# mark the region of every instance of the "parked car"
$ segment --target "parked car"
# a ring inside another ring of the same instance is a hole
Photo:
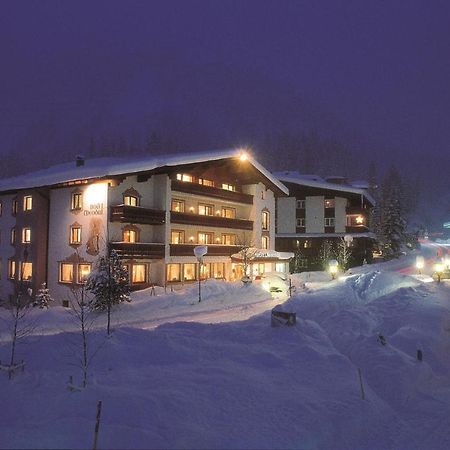
[[[272,293],[278,293],[287,292],[289,288],[289,281],[288,277],[285,273],[279,272],[268,272],[261,275],[262,288]]]

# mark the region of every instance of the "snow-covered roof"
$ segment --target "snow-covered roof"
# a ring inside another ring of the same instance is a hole
[[[84,160],[84,164],[79,166],[73,161],[69,163],[58,164],[45,169],[14,177],[0,180],[0,192],[49,186],[76,181],[110,177],[120,175],[144,172],[164,167],[170,167],[224,159],[239,158],[243,151],[233,149],[194,153],[182,153],[164,156],[132,157],[107,157]],[[248,161],[275,186],[284,193],[288,195],[288,188],[248,154],[247,155]]]
[[[369,194],[365,188],[357,187],[353,185],[333,183],[329,182],[318,176],[304,175],[294,171],[282,171],[280,172],[274,172],[273,175],[283,182],[293,183],[299,185],[319,188],[352,193],[362,195],[373,205],[376,203],[373,197]]]

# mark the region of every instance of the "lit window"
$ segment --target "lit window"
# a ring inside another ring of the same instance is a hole
[[[228,190],[231,191],[235,191],[236,189],[237,188],[233,185],[228,183],[222,183],[222,189]]]
[[[73,281],[74,267],[72,263],[60,263],[60,272],[59,281],[65,283],[72,283]]]
[[[31,241],[31,229],[29,228],[23,228],[22,231],[22,243],[30,243]]]
[[[85,283],[91,272],[91,264],[89,263],[80,263],[82,264],[78,264],[78,283]]]
[[[211,180],[205,179],[203,178],[199,178],[198,182],[203,185],[212,187],[214,186],[214,182]]]
[[[183,277],[185,281],[189,281],[197,279],[196,278],[196,264],[191,263],[189,264],[184,264],[183,267]]]
[[[80,192],[73,192],[71,196],[71,210],[78,210],[82,209],[82,193]]]
[[[167,281],[172,282],[177,282],[181,281],[181,265],[179,264],[168,264],[167,267]]]
[[[32,279],[32,263],[30,262],[22,262],[21,267],[21,280],[28,281]]]
[[[138,242],[137,231],[133,229],[124,229],[123,232],[123,241],[129,243],[134,243]]]
[[[305,200],[297,200],[296,203],[296,208],[299,209],[305,209]]]
[[[212,244],[213,242],[213,233],[205,232],[198,232],[198,243],[201,244]]]
[[[214,207],[213,205],[203,204],[199,204],[198,207],[198,214],[201,215],[205,215],[212,216],[213,214]]]
[[[236,243],[236,235],[232,234],[222,234],[222,244],[225,245],[235,245]]]
[[[268,249],[269,247],[269,238],[266,236],[262,236],[261,245],[262,243],[262,249]]]
[[[299,227],[305,227],[305,218],[297,218],[296,221],[296,226]]]
[[[211,264],[209,263],[205,263],[200,265],[200,279],[204,279],[203,280],[207,279],[211,277]]]
[[[217,278],[221,279],[224,278],[225,274],[225,264],[223,263],[212,263],[211,266],[211,270],[213,278]]]
[[[124,195],[123,200],[124,205],[131,206],[139,206],[139,199],[137,196],[129,195]]]
[[[222,207],[222,217],[229,218],[236,218],[236,209],[234,208],[226,207]]]
[[[333,199],[325,199],[324,205],[325,203],[325,208],[334,208],[335,206],[335,200]]]
[[[184,231],[180,230],[172,230],[171,233],[171,244],[183,244],[185,235]]]
[[[70,244],[74,244],[77,245],[81,244],[81,235],[82,231],[81,226],[77,225],[75,225],[70,227]]]
[[[16,229],[14,228],[11,229],[10,240],[11,244],[13,244],[13,246],[16,242]]]
[[[188,174],[177,174],[177,180],[185,182],[193,182],[194,180],[193,176]]]
[[[269,212],[267,211],[263,211],[262,214],[262,230],[269,230]]]
[[[18,211],[18,202],[15,198],[13,201],[12,199],[12,215],[16,215]]]
[[[24,196],[23,201],[23,210],[26,211],[31,211],[32,209],[32,196]]]
[[[8,263],[8,278],[13,279],[15,278],[16,270],[16,264],[15,260],[9,260]]]
[[[335,218],[325,218],[325,227],[334,227],[335,225]]]
[[[134,264],[132,265],[131,276],[131,283],[145,283],[146,281],[146,265],[144,264]]]
[[[312,241],[310,240],[305,240],[303,243],[303,247],[306,248],[312,248]]]
[[[185,210],[185,201],[183,200],[179,200],[173,199],[171,203],[171,210],[175,212],[184,212]]]

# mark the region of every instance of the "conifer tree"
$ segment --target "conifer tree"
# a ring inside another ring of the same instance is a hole
[[[86,285],[86,289],[94,294],[94,298],[91,302],[92,309],[107,312],[107,334],[109,335],[111,330],[110,325],[111,312],[112,306],[120,303],[124,301],[130,301],[129,293],[130,289],[128,278],[128,272],[123,266],[118,255],[115,251],[111,251],[109,257],[101,257],[99,261],[96,269],[89,278]]]
[[[42,309],[44,308],[48,308],[49,307],[49,303],[53,301],[48,288],[47,287],[46,282],[42,283],[41,287],[38,292],[33,303],[33,306],[37,306]]]

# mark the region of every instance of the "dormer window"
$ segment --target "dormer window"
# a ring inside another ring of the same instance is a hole
[[[235,185],[234,185],[227,183],[222,183],[222,189],[223,189],[231,191],[235,191],[236,189]]]
[[[207,186],[214,187],[214,182],[211,180],[206,179],[202,178],[199,178],[198,183],[202,185]]]
[[[123,194],[123,204],[127,206],[133,206],[135,207],[140,206],[140,202],[141,196],[134,188],[131,188],[126,190]]]

